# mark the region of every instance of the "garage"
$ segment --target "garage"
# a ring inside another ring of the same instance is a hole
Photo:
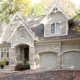
[[[44,52],[46,53],[41,53],[40,56],[40,68],[49,68],[49,69],[53,68],[57,68],[57,53],[49,52]]]
[[[64,69],[68,68],[73,69],[80,69],[80,51],[68,51],[70,52],[65,52],[63,55],[63,67]]]

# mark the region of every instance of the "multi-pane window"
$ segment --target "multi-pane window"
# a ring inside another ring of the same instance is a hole
[[[9,48],[2,48],[1,51],[1,58],[9,58]]]
[[[60,34],[61,32],[60,27],[60,23],[52,23],[51,26],[51,34]]]

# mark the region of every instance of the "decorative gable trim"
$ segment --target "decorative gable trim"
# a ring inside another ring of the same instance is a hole
[[[62,12],[62,13],[69,21],[71,19],[70,16],[68,16],[60,6],[56,3],[54,3],[53,6],[49,11],[45,17],[40,23],[45,24],[47,23],[44,21],[47,21],[47,17],[52,13],[54,12],[55,14],[56,12],[53,11],[55,7],[59,10],[58,11]]]
[[[26,25],[22,22],[20,22],[17,27],[16,27],[14,31],[10,37],[7,41],[8,42],[9,42],[15,33],[18,27],[19,29],[20,25],[24,25],[23,26],[28,32],[35,41],[35,36],[31,29],[27,27],[29,26],[27,25]]]
[[[17,26],[16,29],[13,30],[14,33],[18,26],[19,27],[20,24],[22,24],[26,29],[34,40],[35,40],[35,35],[34,32],[31,29],[27,23],[27,22],[25,18],[21,16],[21,14],[18,12],[15,13],[15,15],[12,18],[8,26],[7,26],[7,28],[5,29],[5,32],[3,33],[3,36],[2,36],[2,42],[4,40],[4,38],[8,29],[10,29],[11,26],[10,26],[13,22],[14,19],[16,18],[16,16],[19,16],[19,17],[22,20],[18,22],[18,24],[16,26]],[[8,42],[10,38],[8,39]],[[12,37],[10,36],[10,37]],[[13,33],[12,33],[13,34]]]
[[[15,18],[16,16],[20,16],[19,17],[22,21],[27,23],[28,22],[24,19],[23,18],[19,12],[16,12],[12,18],[10,19],[10,23],[9,24],[6,28],[6,30],[8,29],[13,22],[12,22]],[[6,32],[7,31],[5,31],[5,32]]]
[[[9,25],[14,22],[11,22],[14,20],[16,16],[20,16],[18,17],[24,22],[26,22],[25,18],[23,17],[22,16],[19,12],[16,12],[10,21]]]

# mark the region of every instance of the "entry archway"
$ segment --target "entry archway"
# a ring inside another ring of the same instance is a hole
[[[22,61],[23,63],[24,60],[29,61],[29,46],[25,44],[19,44],[21,45],[17,45],[16,48],[17,60],[18,61]]]

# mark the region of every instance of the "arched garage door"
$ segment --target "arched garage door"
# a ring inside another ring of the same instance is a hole
[[[46,53],[41,53],[40,56],[40,68],[57,68],[57,54],[52,52],[44,52]]]
[[[80,69],[80,52],[78,51],[70,51],[63,54],[63,68],[78,69]]]

